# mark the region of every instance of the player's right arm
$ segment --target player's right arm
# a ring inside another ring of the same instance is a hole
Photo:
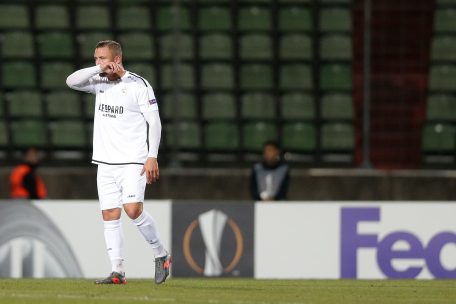
[[[69,75],[66,80],[66,84],[71,88],[76,90],[88,92],[90,93],[94,93],[94,89],[93,85],[90,80],[94,76],[102,72],[101,65],[95,66],[78,70]]]

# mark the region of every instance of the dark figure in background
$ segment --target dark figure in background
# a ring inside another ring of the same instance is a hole
[[[263,158],[262,162],[259,162],[254,165],[251,175],[251,193],[254,200],[271,201],[286,200],[289,180],[289,166],[282,161],[280,148],[276,142],[269,141],[264,144],[263,149]]]
[[[10,197],[16,199],[44,199],[47,195],[47,190],[43,181],[40,176],[36,173],[36,169],[39,163],[40,159],[39,151],[35,148],[30,148],[25,151],[23,162],[14,167],[10,175],[9,182],[10,180]]]

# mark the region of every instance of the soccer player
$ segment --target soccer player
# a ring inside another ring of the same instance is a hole
[[[157,157],[161,134],[161,125],[157,102],[152,88],[147,80],[132,72],[125,70],[122,63],[122,49],[119,43],[109,40],[97,42],[94,54],[95,66],[76,71],[67,77],[66,83],[70,88],[97,95],[95,108],[92,163],[97,164],[97,186],[104,227],[104,233],[108,254],[112,264],[112,271],[107,278],[95,281],[99,284],[126,284],[124,265],[123,234],[120,219],[122,208],[132,220],[151,247],[155,257],[155,284],[164,283],[169,273],[171,258],[161,242],[154,219],[143,208],[145,186],[154,182],[160,177]]]

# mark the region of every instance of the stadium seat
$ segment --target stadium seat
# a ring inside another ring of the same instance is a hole
[[[12,143],[17,146],[26,147],[34,146],[37,147],[43,147],[47,145],[47,132],[46,123],[41,120],[21,120],[17,121],[13,121],[11,124],[12,136]]]
[[[289,64],[280,66],[280,88],[285,90],[292,89],[308,89],[312,88],[312,79],[311,68],[309,65],[301,64]]]
[[[326,64],[321,67],[320,72],[320,88],[323,90],[352,90],[352,72],[351,65],[345,64]]]
[[[437,8],[434,14],[434,31],[438,33],[441,32],[452,32],[452,33],[456,32],[456,9],[452,8]]]
[[[208,34],[201,36],[199,41],[200,55],[202,59],[227,59],[231,58],[233,53],[232,50],[232,42],[229,35],[219,34]]]
[[[86,146],[87,142],[86,137],[87,137],[84,125],[81,121],[77,120],[69,121],[58,121],[50,123],[51,142],[54,147],[59,148],[82,148]]]
[[[91,94],[81,93],[83,97],[84,109],[84,113],[87,118],[93,118],[95,110],[95,95]]]
[[[65,81],[68,75],[74,72],[75,69],[72,64],[65,62],[48,62],[42,64],[41,71],[41,83],[43,88],[53,89],[56,88],[67,88]]]
[[[427,103],[426,120],[434,120],[438,121],[449,120],[456,121],[456,97],[452,95],[439,94],[437,95],[433,95],[429,96]]]
[[[44,96],[44,98],[47,108],[47,113],[49,117],[53,118],[76,117],[81,117],[81,104],[79,94],[75,92],[64,90],[66,91],[56,91],[48,93]]]
[[[68,33],[56,32],[45,32],[38,35],[37,40],[39,51],[40,57],[45,58],[72,58],[74,51],[73,40],[72,36]]]
[[[351,31],[352,27],[351,13],[350,9],[346,8],[326,8],[321,10],[320,11],[320,21],[319,28],[321,32],[332,32],[330,31],[346,32]]]
[[[429,86],[429,90],[436,90],[455,91],[456,87],[454,83],[454,79],[456,79],[456,65],[432,65],[430,69]]]
[[[198,110],[194,94],[179,93],[176,97],[176,101],[173,94],[166,94],[158,101],[160,109],[162,110],[162,115],[166,118],[172,119],[177,118],[189,118],[193,119],[197,117],[197,112]]]
[[[92,32],[89,32],[78,35],[77,40],[77,41],[79,45],[79,54],[83,56],[81,57],[84,59],[92,59],[93,61],[94,56],[94,52],[96,44],[100,41],[110,39],[114,39],[113,35],[111,33],[107,32],[96,32],[90,31]]]
[[[7,124],[3,121],[1,121],[0,124],[0,146],[4,147],[9,146],[8,137],[8,131],[6,125]]]
[[[354,137],[353,128],[351,124],[341,123],[327,123],[322,125],[321,132],[321,144],[323,150],[352,150],[354,147]]]
[[[2,63],[2,82],[3,87],[12,88],[32,88],[36,86],[36,82],[35,67],[33,63],[28,61],[10,61]]]
[[[147,30],[151,28],[151,24],[149,8],[146,6],[138,6],[134,5],[132,6],[128,5],[123,5],[119,7],[116,11],[117,11],[116,25],[118,29],[122,31],[127,30]]]
[[[163,89],[170,89],[174,87],[178,87],[182,89],[193,89],[195,85],[194,74],[193,67],[188,64],[179,64],[177,67],[175,72],[173,72],[173,67],[170,63],[162,66],[161,77],[161,85]],[[179,78],[175,79],[175,74]]]
[[[273,85],[273,74],[271,65],[251,64],[247,64],[242,66],[241,65],[240,76],[240,85],[242,89],[271,89]]]
[[[30,19],[26,5],[6,4],[0,4],[0,29],[27,29],[30,25]]]
[[[253,119],[269,119],[274,118],[276,114],[276,110],[273,96],[269,94],[257,93],[247,93],[242,96],[241,103],[241,108],[242,118]]]
[[[282,129],[282,147],[285,151],[302,152],[307,152],[315,150],[316,146],[316,134],[315,125],[308,123],[295,122],[293,123],[285,123]]]
[[[152,59],[154,56],[154,52],[152,36],[147,33],[125,33],[118,36],[118,40],[122,45],[122,50],[124,54],[125,58],[131,58],[136,60],[145,59]]]
[[[70,21],[68,12],[66,7],[62,5],[38,5],[35,10],[35,22],[36,28],[41,30],[48,29],[68,29]]]
[[[432,44],[431,59],[434,61],[456,61],[456,37],[449,35],[444,36],[438,36],[432,39]]]
[[[455,140],[455,133],[456,131],[454,126],[449,124],[435,123],[437,124],[426,124],[423,131],[422,138],[422,150],[425,152],[449,152],[454,153],[456,147]]]
[[[326,35],[320,39],[320,57],[325,60],[351,60],[352,56],[352,42],[350,36],[342,35]]]
[[[295,6],[291,7],[282,7],[279,12],[279,16],[278,25],[280,31],[309,31],[313,29],[313,23],[311,13],[309,9],[302,7]]]
[[[204,129],[205,141],[205,148],[210,151],[220,151],[224,152],[229,151],[236,151],[239,147],[239,133],[237,124],[234,122],[211,122],[206,125]]]
[[[214,6],[210,7],[204,7],[199,9],[198,14],[199,12],[198,23],[198,29],[204,31],[229,31],[231,28],[231,20],[230,11],[228,7],[220,6]]]
[[[321,102],[321,115],[323,119],[331,120],[336,119],[353,119],[353,105],[352,96],[345,94],[327,94],[322,97]]]
[[[215,63],[217,64],[207,64],[203,65],[201,72],[201,84],[202,88],[207,89],[232,89],[234,86],[234,74],[232,66],[227,64],[221,64]]]
[[[267,31],[271,30],[272,24],[272,19],[271,12],[268,8],[257,6],[253,6],[251,7],[241,7],[239,10],[239,24],[238,28],[242,31]]]
[[[155,87],[156,80],[155,71],[154,67],[150,64],[144,63],[130,63],[125,66],[127,70],[131,72],[140,76],[141,77],[146,79],[153,88]]]
[[[32,34],[28,32],[21,31],[7,32],[1,35],[1,43],[2,47],[1,49],[3,58],[9,58],[13,57],[18,58],[30,58],[34,56],[34,46]]]
[[[208,120],[225,119],[234,119],[236,116],[236,107],[234,97],[233,95],[226,93],[211,93],[203,96],[202,103],[203,118]]]
[[[249,151],[260,152],[262,149],[263,145],[266,141],[273,140],[277,140],[277,129],[275,123],[261,122],[250,122],[243,125],[243,148]]]
[[[14,118],[15,117],[42,117],[43,112],[40,93],[38,91],[22,90],[14,91],[5,94],[5,101],[7,102],[9,110],[9,115]]]
[[[177,24],[180,30],[189,30],[191,27],[190,14],[189,9],[181,6],[177,7],[171,6],[163,6],[158,9],[157,18],[157,26],[158,30],[165,31],[171,31]],[[175,21],[177,17],[177,22]]]
[[[76,11],[76,27],[81,30],[98,29],[98,30],[103,29],[107,30],[111,28],[110,17],[110,12],[108,6],[77,6]]]
[[[282,118],[287,120],[294,119],[315,119],[315,109],[313,97],[310,94],[296,93],[291,92],[284,95],[281,99],[281,108]]]
[[[272,59],[272,43],[270,35],[260,34],[248,34],[250,35],[245,35],[241,37],[239,42],[240,44],[240,57],[243,59]]]
[[[169,124],[164,128],[166,133],[166,143],[168,147],[177,147],[180,149],[189,149],[191,150],[201,148],[200,127],[196,122],[191,122],[183,121],[181,122],[177,122],[173,124]]]
[[[281,36],[280,41],[280,57],[283,61],[283,59],[308,59],[312,58],[312,45],[311,40],[308,35],[291,34]]]
[[[190,35],[184,34],[179,34],[175,35],[173,33],[161,36],[159,40],[160,46],[160,55],[162,59],[171,59],[176,56],[180,59],[189,59],[193,58],[194,54],[193,53],[194,47],[193,45],[194,41]]]
[[[0,118],[2,118],[4,116],[5,112],[5,104],[6,102],[2,93],[0,91]]]

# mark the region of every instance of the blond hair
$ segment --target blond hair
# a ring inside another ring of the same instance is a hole
[[[122,48],[120,44],[120,43],[117,42],[112,40],[102,40],[104,41],[100,41],[97,43],[95,48],[98,49],[96,48],[108,47],[113,54],[114,56],[118,56],[122,57]]]

